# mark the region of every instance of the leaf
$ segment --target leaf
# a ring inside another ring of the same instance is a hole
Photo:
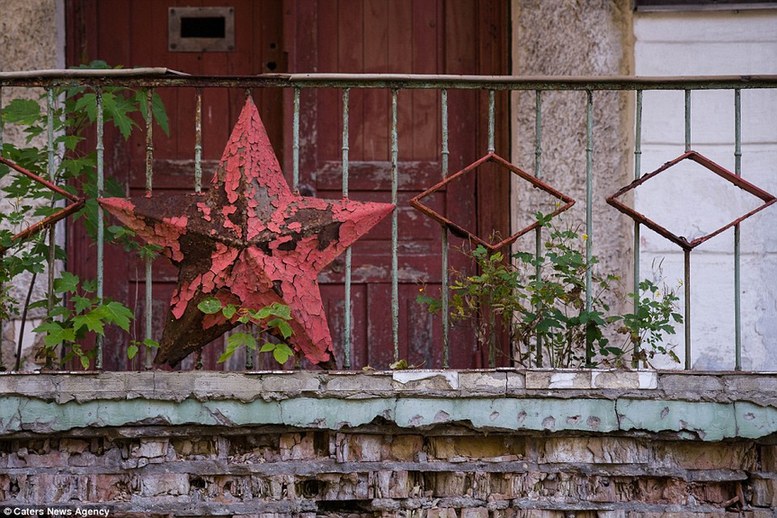
[[[79,295],[75,295],[71,297],[71,301],[73,302],[75,311],[77,313],[82,313],[88,308],[92,307],[92,303],[91,299]]]
[[[81,328],[85,327],[90,331],[102,336],[104,336],[104,324],[100,314],[100,307],[86,314],[77,316],[73,318],[73,328],[77,333]]]
[[[83,354],[78,356],[82,367],[84,370],[88,370],[90,365],[90,361],[89,357]]]
[[[256,348],[256,341],[254,337],[248,333],[242,332],[236,332],[229,336],[226,341],[226,349],[220,356],[217,362],[222,363],[228,360],[235,352],[238,348],[245,346],[252,349]]]
[[[127,354],[127,358],[130,360],[134,359],[137,354],[138,354],[139,350],[138,346],[133,343],[129,347],[128,345]]]
[[[41,112],[40,107],[37,101],[29,99],[13,99],[2,111],[3,122],[28,126],[41,122]]]
[[[237,309],[233,304],[229,304],[223,308],[222,311],[223,316],[228,319],[231,319],[234,315],[236,313]]]
[[[273,357],[278,363],[282,365],[286,363],[294,354],[292,350],[285,344],[277,344],[276,348],[273,351]]]
[[[287,321],[277,318],[267,322],[269,327],[277,329],[285,340],[291,337],[293,333],[293,331],[291,327]]]
[[[48,347],[52,347],[65,342],[71,342],[75,340],[75,329],[68,327],[63,327],[59,322],[44,322],[44,323],[32,330],[38,333],[46,333],[44,340],[44,344]]]
[[[159,342],[150,338],[147,338],[142,341],[143,345],[144,345],[149,348],[159,348],[160,345]]]
[[[204,300],[199,303],[197,307],[201,311],[206,314],[215,314],[222,310],[222,303],[217,299],[212,297]]]
[[[391,363],[389,366],[390,369],[395,370],[404,370],[409,368],[409,365],[406,359],[401,359],[396,362]]]
[[[270,352],[274,350],[277,344],[266,342],[261,347],[259,351],[261,353],[266,352]]]
[[[55,293],[75,293],[77,289],[79,282],[79,277],[71,273],[65,271],[61,274],[60,278],[54,280],[54,289]]]
[[[113,301],[98,307],[93,312],[99,317],[107,322],[115,324],[125,331],[129,332],[129,326],[130,322],[134,317],[133,313],[127,307],[120,303],[115,301]]]

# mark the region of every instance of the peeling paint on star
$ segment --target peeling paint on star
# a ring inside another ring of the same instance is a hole
[[[220,317],[202,314],[196,306],[205,298],[215,296],[223,302],[256,309],[277,302],[288,305],[292,313],[293,344],[310,362],[319,363],[332,359],[333,347],[317,280],[318,273],[393,210],[392,204],[355,202],[347,199],[334,201],[305,197],[292,193],[284,177],[255,106],[249,98],[239,117],[207,194],[170,195],[132,198],[108,198],[99,200],[100,204],[143,239],[160,247],[179,269],[178,287],[172,297],[170,315],[164,330],[155,363],[177,365],[182,359],[238,324]]]

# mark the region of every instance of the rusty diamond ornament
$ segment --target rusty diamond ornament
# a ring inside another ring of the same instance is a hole
[[[495,243],[490,242],[449,219],[421,201],[446,187],[450,183],[467,174],[477,174],[479,168],[486,164],[493,164],[522,179],[534,188],[538,189],[557,199],[557,205],[554,211],[547,215],[551,218],[571,208],[576,203],[572,198],[562,193],[546,183],[524,171],[493,152],[489,153],[462,169],[445,177],[442,181],[419,194],[410,200],[411,206],[448,228],[455,236],[468,239],[481,245],[492,251],[497,251],[514,242],[521,236],[535,229],[541,224],[537,221],[517,231],[510,236]]]
[[[221,316],[205,315],[196,307],[201,301],[214,296],[225,302],[256,310],[277,301],[291,308],[292,345],[314,364],[332,360],[332,341],[317,281],[318,274],[351,244],[365,234],[394,208],[392,204],[355,202],[345,199],[334,201],[301,196],[290,191],[253,101],[248,99],[235,126],[207,194],[163,195],[129,198],[104,198],[99,203],[145,241],[159,246],[179,269],[179,278],[154,364],[175,366],[184,358],[237,325],[237,321],[228,321]]]
[[[656,170],[637,179],[628,184],[606,199],[607,203],[630,217],[635,221],[644,225],[688,252],[715,236],[736,225],[758,212],[777,202],[777,198],[735,174],[696,151],[689,150],[678,157],[664,164]],[[621,200],[628,191],[634,191],[641,185],[685,160],[693,161],[715,174],[753,196],[761,200],[761,204],[748,212],[711,232],[691,240],[677,235],[654,220],[632,208]]]

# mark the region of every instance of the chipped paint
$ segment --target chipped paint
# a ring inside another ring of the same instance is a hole
[[[100,200],[101,205],[145,240],[161,247],[179,268],[178,286],[171,300],[171,313],[164,330],[155,363],[173,365],[238,324],[211,318],[207,321],[196,305],[209,296],[232,298],[243,307],[258,308],[276,302],[288,305],[292,313],[293,344],[310,362],[317,363],[332,360],[332,344],[317,280],[319,272],[393,210],[392,204],[355,202],[347,199],[331,201],[301,196],[290,191],[253,101],[249,99],[240,115],[213,179],[213,186],[207,194],[140,197],[131,199],[109,198]]]
[[[466,425],[469,429],[485,431],[616,434],[642,437],[651,433],[682,440],[713,442],[738,438],[765,438],[777,433],[777,386],[773,375],[657,373],[657,389],[632,389],[603,370],[597,378],[598,389],[550,389],[552,375],[545,378],[544,388],[521,388],[522,383],[506,382],[506,378],[522,378],[532,371],[453,371],[413,370],[365,374],[331,372],[327,373],[299,372],[249,374],[208,372],[122,372],[69,375],[64,373],[26,375],[0,374],[0,435],[22,432],[55,432],[82,428],[131,425],[146,422],[201,425],[284,425],[304,428],[340,430],[376,422],[389,422],[404,430],[425,429],[441,425]],[[592,371],[577,371],[588,376]]]

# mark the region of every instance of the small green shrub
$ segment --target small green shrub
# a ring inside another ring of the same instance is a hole
[[[488,348],[491,366],[496,364],[496,337],[500,330],[507,330],[514,346],[514,360],[520,364],[560,368],[606,366],[647,365],[657,355],[667,355],[675,361],[679,361],[672,349],[664,344],[664,338],[674,333],[674,325],[683,321],[676,309],[678,298],[674,291],[645,279],[639,286],[639,302],[636,312],[612,315],[607,300],[613,296],[618,276],[601,274],[596,270],[597,257],[587,260],[583,244],[587,237],[569,229],[563,230],[550,226],[542,256],[520,251],[509,258],[500,252],[489,252],[483,245],[467,251],[478,273],[471,275],[452,270],[449,297],[450,318],[453,322],[474,321],[477,340],[481,347]],[[432,312],[439,313],[441,306],[440,300],[422,293],[416,299]],[[586,276],[590,270],[592,292],[586,301]],[[539,213],[537,218],[546,225],[547,220]]]

